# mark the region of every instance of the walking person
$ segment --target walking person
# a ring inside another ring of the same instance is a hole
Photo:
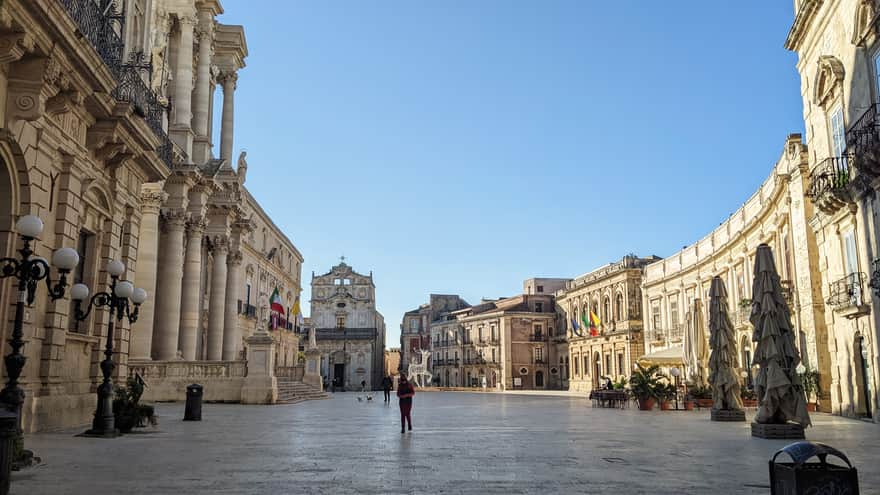
[[[392,388],[393,383],[391,377],[386,375],[382,381],[382,386],[384,393],[384,399],[385,403],[390,402],[390,392]]]
[[[415,390],[412,384],[408,382],[406,375],[401,375],[397,393],[401,415],[401,434],[405,433],[407,424],[410,431],[412,430],[411,410],[412,408],[413,398],[415,394]]]

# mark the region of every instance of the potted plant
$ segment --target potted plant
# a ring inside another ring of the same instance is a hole
[[[658,387],[657,394],[659,399],[660,405],[660,410],[671,410],[671,401],[675,400],[677,393],[676,387],[670,383],[661,383]]]
[[[612,382],[612,389],[615,390],[625,390],[627,383],[627,378],[624,376],[622,376],[617,379],[617,381]]]
[[[148,423],[155,426],[157,423],[153,406],[147,405],[139,404],[139,400],[143,392],[144,386],[142,381],[136,378],[131,377],[127,379],[126,386],[114,388],[115,396],[112,407],[115,419],[115,426],[122,433],[130,433],[134,427],[145,427]]]
[[[638,402],[640,410],[652,410],[658,397],[658,388],[662,385],[660,381],[661,375],[659,366],[653,365],[645,367],[636,362],[636,369],[629,378],[630,390]]]
[[[741,396],[743,407],[752,408],[757,407],[757,396],[753,389],[743,388],[741,392]]]
[[[692,385],[688,387],[688,393],[690,401],[700,408],[709,408],[713,406],[712,391],[710,387],[701,385]],[[687,402],[686,407],[687,409]]]
[[[807,411],[814,412],[818,410],[818,398],[820,394],[820,376],[819,372],[808,368],[805,368],[803,372],[799,373],[800,380],[807,400]]]

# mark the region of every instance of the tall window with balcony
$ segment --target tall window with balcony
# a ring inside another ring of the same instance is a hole
[[[534,326],[533,333],[533,337],[535,341],[542,341],[543,339],[543,330],[542,325],[538,324]]]
[[[543,351],[544,351],[543,347],[536,347],[534,350],[535,359],[535,363],[538,364],[542,364],[543,362]]]
[[[679,326],[679,320],[677,294],[669,301],[670,321],[671,329],[673,332],[677,330]]]
[[[346,320],[345,316],[339,314],[336,318],[336,325],[337,329],[343,329],[345,328]]]
[[[830,138],[832,157],[842,157],[845,155],[846,147],[845,135],[844,118],[842,106],[837,105],[829,115],[829,131],[831,134]]]
[[[617,293],[615,299],[615,320],[620,321],[624,319],[623,315],[624,301],[622,293]]]
[[[862,301],[861,290],[861,281],[859,278],[858,261],[855,234],[853,230],[849,230],[843,235],[844,245],[844,255],[845,269],[848,281],[848,287],[851,304],[856,306],[861,305]]]
[[[659,333],[661,330],[661,309],[659,300],[655,300],[651,302],[651,317],[652,329],[655,333]]]

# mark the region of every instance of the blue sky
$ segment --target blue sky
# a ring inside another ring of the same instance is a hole
[[[221,22],[245,25],[250,55],[237,83],[235,148],[248,150],[248,187],[304,255],[304,297],[308,301],[311,272],[324,273],[344,254],[355,270],[374,273],[378,308],[386,317],[388,346],[397,346],[402,313],[427,301],[429,293],[459,293],[468,301],[519,294],[522,280],[535,276],[572,277],[631,253],[666,256],[702,237],[737,209],[768,175],[789,132],[802,132],[803,124],[796,56],[782,47],[793,17],[791,2],[619,1],[385,1],[381,2],[273,1],[272,5],[243,0],[225,0]]]

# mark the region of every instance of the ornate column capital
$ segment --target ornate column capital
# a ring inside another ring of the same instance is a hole
[[[186,223],[186,230],[189,236],[196,236],[201,237],[204,233],[207,226],[207,222],[204,216],[200,215],[192,215]]]
[[[142,190],[140,197],[142,210],[146,213],[158,214],[163,203],[168,199],[168,195],[166,192],[159,190]]]
[[[182,31],[185,29],[192,29],[198,22],[196,15],[192,13],[186,14],[181,14],[177,16],[178,23]]]
[[[227,260],[227,264],[231,267],[236,267],[240,266],[243,260],[243,255],[240,250],[236,250],[229,253]]]
[[[170,230],[177,230],[181,231],[184,230],[187,220],[187,215],[185,211],[177,209],[169,209],[162,212],[162,218],[164,227]]]
[[[219,254],[226,255],[229,251],[229,245],[228,238],[225,236],[217,235],[212,238],[212,250],[215,254]]]
[[[230,90],[236,90],[238,76],[236,71],[222,71],[217,77],[217,81],[222,85],[225,92],[227,89],[227,84]]]

